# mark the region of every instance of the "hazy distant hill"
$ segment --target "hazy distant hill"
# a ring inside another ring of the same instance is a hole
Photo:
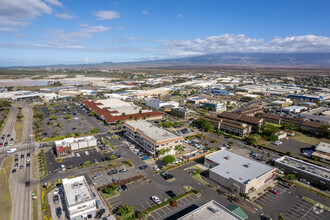
[[[93,64],[64,65],[42,66],[36,67],[39,68],[51,67],[56,68],[96,68],[129,67],[157,67],[194,66],[205,66],[203,67],[212,66],[243,66],[250,67],[254,66],[275,67],[312,67],[319,68],[330,67],[330,53],[217,53],[219,54],[214,54],[181,58],[158,60],[145,61],[116,63],[112,62],[108,62]]]

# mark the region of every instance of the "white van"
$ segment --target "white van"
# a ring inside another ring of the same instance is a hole
[[[63,163],[61,166],[62,171],[65,171],[66,169],[66,167]]]
[[[9,154],[14,152],[17,151],[17,148],[13,148],[11,149],[10,149],[6,152]]]

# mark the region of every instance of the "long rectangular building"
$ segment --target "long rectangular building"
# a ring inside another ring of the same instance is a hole
[[[176,134],[175,134],[168,130],[159,127],[150,122],[143,120],[139,121],[129,121],[124,124],[125,130],[125,135],[143,148],[153,156],[163,156],[170,153],[171,155],[175,153],[175,146],[181,145],[184,139],[184,138]],[[164,155],[157,155],[161,149],[169,149]]]
[[[87,100],[83,101],[82,104],[91,111],[94,111],[97,117],[99,118],[109,125],[117,123],[119,121],[123,121],[139,119],[151,119],[149,120],[157,119],[161,119],[163,115],[161,112],[145,109],[139,106],[134,105],[133,103],[127,102],[117,99],[106,99],[104,100],[97,100],[96,102]]]
[[[267,165],[263,164],[242,156],[226,150],[222,148],[222,150],[215,152],[205,156],[204,165],[209,168],[209,178],[223,186],[228,188],[232,188],[235,193],[239,193],[243,194],[250,193],[264,186],[272,181],[275,177],[276,169]]]

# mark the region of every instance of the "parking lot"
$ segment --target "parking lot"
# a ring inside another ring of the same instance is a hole
[[[96,148],[91,148],[89,149],[84,149],[77,151],[75,151],[71,157],[67,157],[62,159],[62,162],[58,163],[59,162],[56,162],[55,156],[52,149],[46,152],[45,151],[45,156],[46,160],[47,168],[48,173],[52,173],[60,171],[60,167],[63,163],[67,168],[67,169],[79,167],[87,161],[91,161],[92,163],[95,158],[99,163],[106,161],[107,161],[106,157],[110,157],[112,155],[116,155],[115,151],[114,153],[113,151],[105,154],[101,152]],[[88,155],[85,154],[85,151],[88,151]],[[79,155],[81,156],[77,157],[77,153],[81,154]]]
[[[111,205],[114,210],[122,205],[129,204],[134,207],[134,211],[141,211],[152,207],[157,204],[150,199],[151,196],[157,196],[162,202],[170,199],[171,197],[165,193],[167,190],[172,190],[176,195],[182,194],[187,191],[182,187],[178,187],[172,188],[168,187],[168,189],[161,192],[153,183],[149,183],[143,180],[141,180],[127,185],[128,189],[127,191],[122,191],[119,196],[108,199],[109,204]],[[188,196],[177,201],[178,206],[174,208],[170,206],[164,207],[152,213],[147,219],[163,219],[174,214],[175,213],[193,204],[198,197],[193,194]],[[134,196],[131,195],[134,194]]]
[[[70,135],[74,134],[77,135],[89,133],[93,128],[97,128],[100,132],[104,132],[105,129],[101,125],[97,123],[96,119],[91,116],[88,116],[88,114],[73,103],[64,103],[62,104],[57,104],[49,105],[48,107],[44,106],[40,108],[42,112],[45,116],[45,120],[42,123],[43,130],[42,131],[42,137],[46,138],[54,136]]]
[[[270,206],[274,201],[275,200],[279,199],[279,198],[282,194],[288,190],[289,189],[285,187],[280,185],[276,185],[275,187],[272,187],[280,193],[277,195],[269,191],[266,192],[255,200],[254,201],[254,202],[263,207]]]
[[[92,180],[94,186],[95,185],[97,187],[108,184],[113,183],[112,179],[120,180],[129,178],[130,177],[131,177],[142,174],[141,172],[140,172],[136,169],[123,164],[117,167],[110,167],[107,169],[95,172],[89,174],[90,179],[91,178],[97,174],[102,174],[102,177],[94,180]],[[112,170],[117,170],[117,172],[116,174],[108,175],[107,173]],[[128,171],[124,172],[118,172],[121,170],[125,168]]]
[[[297,141],[290,139],[286,140],[281,140],[282,144],[278,145],[272,144],[274,143],[269,144],[269,147],[277,149],[284,152],[288,152],[288,151],[293,153],[293,155],[300,156],[301,156],[301,150],[304,149],[308,149],[312,146],[309,144],[308,144]]]

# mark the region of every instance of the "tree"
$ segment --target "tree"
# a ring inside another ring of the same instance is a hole
[[[297,177],[293,174],[286,174],[284,177],[285,179],[290,180],[295,180],[296,178]]]
[[[193,126],[195,126],[203,130],[208,131],[214,130],[214,126],[208,121],[204,119],[197,119],[192,122]]]
[[[325,125],[318,127],[318,132],[320,136],[325,137],[329,139],[330,139],[330,125]]]
[[[175,150],[180,152],[181,153],[183,149],[183,146],[181,145],[177,145],[176,147],[175,145]]]
[[[111,155],[110,158],[110,160],[114,160],[118,158],[114,155]]]
[[[279,128],[270,124],[265,124],[267,125],[263,125],[261,128],[261,131],[262,135],[267,137],[268,135],[268,137],[273,135],[279,131]]]
[[[95,116],[96,112],[95,111],[91,111],[90,114],[91,116]]]
[[[296,130],[297,129],[295,125],[293,123],[289,122],[282,122],[281,125],[282,128],[289,131]]]
[[[51,115],[50,118],[52,120],[57,120],[57,116],[55,115]]]
[[[125,117],[126,115],[126,113],[124,112],[122,112],[122,117]]]
[[[172,163],[175,161],[175,157],[171,155],[168,155],[163,158],[163,162],[167,164]]]
[[[255,145],[258,144],[259,140],[260,142],[261,136],[259,135],[254,134],[256,135],[250,135],[244,138],[244,140],[247,144],[251,145]]]
[[[286,153],[287,156],[292,156],[292,152],[289,151],[287,152]]]
[[[131,114],[129,117],[129,118],[131,121],[133,117],[132,116]]]
[[[119,207],[117,212],[116,214],[120,216],[124,216],[128,214],[133,212],[133,207],[127,204],[125,205],[123,205]]]
[[[71,117],[72,116],[68,114],[64,116],[64,119],[70,119]]]
[[[111,185],[107,187],[102,190],[103,194],[104,193],[110,194],[117,190],[117,186]]]
[[[285,220],[282,214],[283,213],[279,213],[278,218],[278,220]]]

